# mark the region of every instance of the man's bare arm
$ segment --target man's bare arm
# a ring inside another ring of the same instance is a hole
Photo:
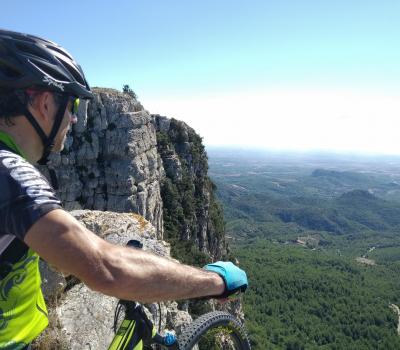
[[[69,214],[63,210],[57,209],[48,213],[36,222],[25,236],[25,243],[35,251],[45,260],[56,267],[77,277],[94,290],[123,299],[146,302],[192,298],[223,294],[225,287],[223,279],[217,274],[181,264],[175,262],[138,249],[117,246],[107,242],[88,230]]]

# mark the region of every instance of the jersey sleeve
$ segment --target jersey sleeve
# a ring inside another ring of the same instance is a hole
[[[56,196],[55,192],[45,177],[32,165],[16,154],[8,151],[0,150],[0,234],[12,234],[22,240],[32,225],[44,215],[52,210],[62,208],[60,200]]]

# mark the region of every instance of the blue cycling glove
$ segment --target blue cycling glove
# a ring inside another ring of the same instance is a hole
[[[223,279],[225,283],[225,292],[221,295],[216,297],[221,298],[226,298],[234,294],[238,294],[240,292],[244,292],[248,286],[248,282],[246,272],[236,266],[231,262],[225,262],[219,261],[214,263],[205,265],[203,268],[206,270],[214,272],[220,275]]]

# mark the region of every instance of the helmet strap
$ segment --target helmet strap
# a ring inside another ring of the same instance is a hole
[[[45,144],[47,140],[47,136],[42,129],[36,120],[31,113],[27,107],[25,110],[25,116],[34,128],[41,139],[43,144]]]
[[[28,120],[35,130],[41,139],[43,146],[43,151],[41,159],[37,163],[41,165],[46,165],[48,161],[48,158],[54,145],[56,137],[63,119],[68,102],[68,96],[64,96],[61,100],[57,111],[52,129],[49,136],[47,136],[27,107],[26,107],[25,111],[25,115]],[[52,185],[54,189],[58,189],[58,184],[54,169],[49,169],[50,176]]]
[[[49,136],[47,137],[45,142],[44,143],[42,138],[42,140],[44,148],[43,151],[42,157],[38,162],[38,164],[42,165],[46,165],[48,161],[48,156],[50,155],[51,151],[54,146],[55,140],[56,137],[63,119],[67,107],[68,101],[69,100],[68,96],[63,96],[63,98],[61,99],[59,107],[55,117],[54,123],[51,131]]]

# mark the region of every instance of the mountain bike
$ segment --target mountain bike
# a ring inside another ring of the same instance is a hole
[[[250,344],[244,326],[233,316],[227,312],[217,311],[210,312],[203,315],[187,326],[180,334],[168,333],[162,335],[156,331],[154,324],[150,321],[145,312],[143,307],[139,302],[120,300],[116,309],[114,323],[114,327],[115,335],[108,350],[140,350],[155,349],[187,350],[191,349],[200,350],[250,350]],[[132,240],[128,242],[128,246],[138,248],[142,248],[142,244],[138,241]],[[125,316],[118,328],[118,322],[120,314],[123,309],[125,312]]]

